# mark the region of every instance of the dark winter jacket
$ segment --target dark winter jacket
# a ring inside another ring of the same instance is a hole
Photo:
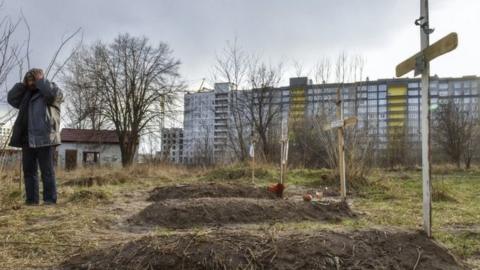
[[[63,96],[62,92],[55,83],[51,82],[46,79],[36,80],[37,91],[33,92],[27,88],[23,83],[17,83],[8,93],[8,103],[19,110],[18,115],[13,127],[11,140],[9,145],[15,147],[22,147],[27,146],[34,148],[49,146],[55,146],[60,144],[60,105],[63,100]],[[28,130],[24,130],[27,125],[22,121],[28,121]]]

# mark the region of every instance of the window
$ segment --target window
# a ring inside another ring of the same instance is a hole
[[[379,92],[378,94],[378,98],[382,99],[380,98],[386,98],[386,92]]]
[[[368,87],[368,92],[376,92],[377,90],[377,86],[375,85],[371,85],[369,86]]]
[[[419,95],[419,91],[417,90],[408,90],[408,95],[411,96],[418,96]]]
[[[443,83],[439,84],[439,89],[444,90],[449,89],[448,83]]]
[[[387,90],[387,86],[385,85],[379,85],[379,91],[386,91]]]
[[[454,84],[454,88],[457,89],[461,88],[462,86],[461,82],[455,82]]]
[[[93,165],[98,164],[99,158],[99,152],[90,152],[84,151],[83,154],[83,164],[88,166],[89,165]]]
[[[416,83],[408,83],[408,88],[419,88],[419,83],[415,82]]]
[[[419,99],[417,98],[409,98],[408,101],[409,104],[418,104],[419,103]]]
[[[367,93],[365,92],[359,92],[358,94],[357,92],[357,97],[360,98],[366,98],[367,97]]]
[[[378,102],[379,105],[386,105],[386,99],[379,99]]]

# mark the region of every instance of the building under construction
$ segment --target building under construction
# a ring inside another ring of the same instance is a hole
[[[286,122],[290,125],[294,120],[315,116],[324,115],[326,124],[335,119],[335,109],[337,97],[337,90],[340,89],[344,117],[358,116],[357,128],[365,129],[372,140],[376,149],[381,150],[387,149],[388,145],[401,134],[411,146],[419,148],[420,136],[420,80],[415,78],[369,80],[351,83],[335,83],[313,84],[307,77],[291,78],[288,86],[270,89],[272,94],[270,100],[279,110],[277,123]],[[235,157],[234,153],[235,149],[229,144],[238,138],[238,133],[231,131],[239,126],[238,120],[242,120],[245,144],[249,144],[251,128],[247,117],[241,118],[236,117],[233,107],[240,100],[255,103],[256,90],[235,90],[229,83],[217,83],[213,90],[186,94],[184,100],[184,148],[182,162],[188,164],[195,163],[199,160],[207,160],[211,162],[229,162]],[[431,107],[433,111],[441,103],[451,98],[461,109],[472,114],[478,114],[480,83],[480,77],[474,76],[466,76],[455,78],[446,78],[432,77],[430,84]],[[281,128],[279,123],[276,127]]]

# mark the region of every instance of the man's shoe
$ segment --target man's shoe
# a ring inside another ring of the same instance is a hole
[[[56,202],[46,201],[42,204],[48,206],[56,205]]]

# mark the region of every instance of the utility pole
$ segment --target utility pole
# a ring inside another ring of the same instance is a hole
[[[423,227],[428,237],[431,237],[431,221],[432,217],[431,208],[431,168],[430,145],[430,137],[429,133],[430,129],[430,96],[429,92],[430,70],[430,62],[423,59],[423,70],[421,74],[421,125],[422,147],[422,162],[423,194]],[[421,50],[423,51],[429,47],[429,35],[434,31],[429,28],[429,9],[428,0],[420,0],[421,4],[420,9],[421,15],[420,19],[424,18],[420,23]]]

